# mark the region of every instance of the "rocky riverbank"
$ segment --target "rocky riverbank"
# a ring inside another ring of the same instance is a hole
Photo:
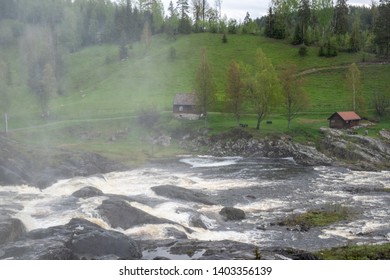
[[[304,145],[299,143],[295,143],[290,136],[286,135],[260,138],[254,138],[252,134],[245,130],[236,128],[222,134],[211,136],[201,133],[188,139],[182,141],[181,145],[187,149],[195,153],[200,152],[216,156],[237,156],[252,157],[285,158],[290,157],[294,159],[296,163],[306,166],[343,166],[355,170],[366,170],[373,171],[386,170],[390,168],[390,137],[384,137],[389,135],[389,132],[382,130],[380,138],[350,134],[349,131],[325,128],[321,128],[321,132],[323,136],[317,145]]]

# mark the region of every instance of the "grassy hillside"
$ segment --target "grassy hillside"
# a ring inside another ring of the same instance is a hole
[[[12,99],[10,126],[15,137],[36,144],[44,143],[56,146],[70,146],[82,149],[87,149],[117,156],[123,156],[123,149],[130,147],[138,147],[130,153],[137,158],[159,153],[165,154],[163,150],[153,151],[150,145],[139,146],[150,133],[135,124],[135,117],[141,109],[154,107],[163,113],[161,125],[171,129],[176,126],[185,125],[172,120],[169,113],[172,107],[173,96],[179,92],[188,92],[192,91],[201,48],[207,48],[209,61],[214,74],[218,99],[215,109],[217,112],[222,106],[226,84],[227,68],[232,59],[249,64],[253,63],[257,48],[261,48],[279,71],[289,63],[295,63],[301,71],[310,69],[347,65],[353,62],[361,62],[363,55],[343,53],[334,58],[318,58],[318,49],[310,46],[308,56],[303,58],[298,55],[298,49],[287,43],[259,36],[245,35],[228,35],[228,44],[222,44],[222,35],[205,33],[180,36],[175,40],[167,40],[165,35],[153,36],[151,48],[146,50],[141,43],[133,45],[129,52],[129,60],[119,62],[118,55],[119,47],[115,45],[105,45],[90,47],[65,56],[64,95],[55,97],[52,101],[52,119],[47,121],[42,120],[34,96],[27,90],[25,68],[17,48],[1,49],[0,55],[7,58],[11,65],[13,74]],[[305,89],[310,96],[311,106],[302,116],[293,122],[293,131],[300,135],[315,134],[318,127],[327,124],[326,117],[334,111],[351,109],[345,80],[346,68],[315,72],[305,76]],[[372,90],[383,90],[389,83],[390,65],[367,65],[361,68],[364,86],[363,90],[368,105]],[[215,113],[210,115],[210,125],[216,132],[236,125],[231,116]],[[286,122],[282,117],[282,108],[276,108],[272,126],[263,125],[263,133],[286,133]],[[246,116],[243,121],[253,127],[256,120],[251,116]],[[124,132],[114,143],[108,140],[119,132]],[[176,58],[172,60],[168,55],[173,47],[176,52]],[[374,56],[366,54],[365,61],[375,61]],[[192,125],[204,125],[199,122]],[[367,115],[373,115],[368,110]]]

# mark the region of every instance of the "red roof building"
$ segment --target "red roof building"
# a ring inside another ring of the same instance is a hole
[[[328,118],[330,126],[330,128],[344,129],[359,125],[360,123],[361,117],[353,111],[348,111],[350,112],[336,112],[333,114]]]

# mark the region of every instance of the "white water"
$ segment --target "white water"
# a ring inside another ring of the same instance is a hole
[[[390,188],[390,172],[354,172],[347,170],[328,167],[305,168],[299,166],[291,159],[281,159],[276,161],[268,159],[246,159],[239,157],[215,158],[206,155],[203,157],[183,157],[169,165],[161,164],[124,172],[108,173],[103,176],[79,177],[60,181],[41,191],[37,188],[26,186],[8,186],[0,188],[0,208],[23,221],[28,230],[66,224],[72,217],[85,218],[105,228],[111,229],[110,225],[101,218],[96,208],[111,194],[135,197],[131,205],[156,217],[171,220],[174,224],[153,225],[149,224],[128,229],[114,229],[137,238],[150,239],[160,239],[173,238],[167,233],[173,228],[187,235],[189,239],[210,240],[231,240],[263,245],[275,245],[305,248],[314,246],[323,247],[345,244],[350,240],[361,240],[369,242],[382,241],[390,238],[390,227],[388,217],[390,213],[390,199],[388,193],[366,193],[356,194],[345,191],[345,187]],[[335,203],[348,206],[358,213],[353,221],[341,222],[325,228],[311,230],[306,233],[287,231],[284,227],[273,226],[277,221],[293,213],[301,213],[310,209]],[[202,192],[219,203],[211,206],[198,203],[170,199],[156,195],[151,188],[160,185],[172,185]],[[225,222],[219,213],[223,206],[233,206],[244,210],[247,217],[244,221]],[[94,186],[102,191],[107,195],[85,199],[73,198],[70,194],[86,186]],[[195,212],[207,229],[191,227],[191,218]],[[191,228],[193,233],[186,232],[183,227]],[[259,230],[257,226],[264,226],[267,230]],[[15,209],[15,205],[19,205],[21,209]]]

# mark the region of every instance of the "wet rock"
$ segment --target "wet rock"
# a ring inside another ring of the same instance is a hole
[[[127,202],[123,200],[113,199],[109,199],[104,201],[97,209],[104,220],[105,220],[114,228],[119,228],[126,229],[137,226],[141,225],[150,224],[173,224],[173,222],[165,219],[158,218],[147,213],[132,206]]]
[[[87,153],[77,152],[60,149],[45,149],[45,151],[34,150],[27,148],[20,144],[7,138],[0,136],[0,152],[1,156],[0,163],[0,185],[14,185],[27,184],[41,188],[46,188],[60,179],[65,179],[77,176],[87,176],[95,174],[126,170],[125,166],[94,153]]]
[[[0,245],[5,243],[10,242],[15,240],[25,233],[25,227],[22,222],[18,219],[12,218],[5,216],[0,215]]]
[[[286,259],[299,260],[318,260],[319,258],[314,254],[313,253],[301,250],[293,249],[295,248],[277,248],[279,249],[274,249],[271,251],[275,254],[277,254],[286,258]]]
[[[188,239],[187,235],[183,232],[173,227],[171,227],[166,229],[166,235],[169,239],[170,238],[177,240],[181,240]]]
[[[169,185],[164,185],[160,186],[152,187],[152,190],[158,195],[163,196],[168,198],[181,200],[189,202],[195,202],[204,204],[209,205],[214,205],[215,203],[209,200],[208,196],[200,192],[192,190],[190,190],[180,187]]]
[[[88,186],[86,187],[84,187],[81,189],[72,193],[72,196],[80,198],[88,198],[97,196],[101,196],[105,194],[100,190],[94,187]]]
[[[0,184],[7,185],[17,185],[23,182],[25,182],[23,178],[15,172],[11,170],[8,169],[8,167],[2,166],[0,163]]]
[[[245,213],[243,210],[232,207],[225,207],[218,213],[222,216],[227,220],[241,220],[245,219]]]
[[[390,144],[385,141],[367,136],[353,135],[349,135],[346,131],[327,128],[322,128],[321,131],[324,135],[322,142],[323,149],[330,155],[341,161],[340,165],[344,165],[355,170],[368,170],[372,171],[379,170],[390,167]]]
[[[0,251],[4,252],[0,258],[3,259],[46,260],[94,259],[140,259],[142,254],[137,244],[129,237],[121,233],[114,231],[106,230],[88,221],[81,219],[72,219],[67,225],[53,227],[46,229],[37,229],[26,234],[21,238],[14,242],[10,242],[0,247]]]

